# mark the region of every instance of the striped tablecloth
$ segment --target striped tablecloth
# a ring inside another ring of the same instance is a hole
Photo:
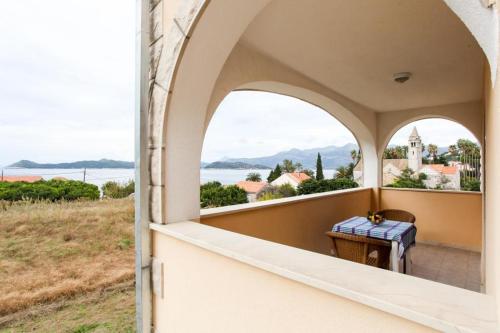
[[[387,220],[377,225],[373,224],[365,217],[356,216],[342,222],[338,223],[333,226],[332,231],[371,237],[391,241],[395,241],[399,242],[398,253],[399,258],[401,258],[407,249],[411,246],[415,244],[416,231],[417,231],[416,227],[411,223],[397,221]]]

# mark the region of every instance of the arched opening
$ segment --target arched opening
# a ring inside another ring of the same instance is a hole
[[[153,153],[152,222],[172,223],[193,220],[242,234],[268,240],[266,250],[279,243],[303,249],[322,254],[330,254],[331,244],[324,234],[333,224],[357,216],[366,216],[367,211],[392,206],[393,201],[403,196],[403,190],[390,195],[381,185],[380,161],[387,133],[403,121],[431,114],[446,114],[452,119],[470,118],[476,124],[484,123],[483,89],[485,50],[484,40],[478,37],[467,14],[456,17],[458,1],[432,1],[404,2],[389,0],[370,2],[350,2],[319,0],[312,3],[292,3],[282,0],[231,1],[222,0],[189,6],[183,5],[169,36],[179,37],[169,45],[174,52],[161,56],[171,60],[164,91],[160,92],[157,134],[153,139]],[[278,205],[262,203],[257,207],[227,214],[226,210],[218,208],[209,213],[199,213],[200,158],[205,132],[216,107],[228,93],[240,89],[252,89],[276,92],[306,100],[334,115],[355,133],[363,151],[365,184],[368,188],[327,196],[313,196],[296,204],[285,200]],[[418,223],[436,215],[426,233],[420,227],[417,241],[439,234],[453,234],[453,225],[444,225],[441,220],[454,220],[429,208],[432,203],[445,206],[450,203],[433,195],[421,200],[417,198],[420,194],[410,193],[426,214],[417,216]],[[460,235],[460,245],[469,249],[477,246],[477,239],[470,236],[469,229],[456,230]],[[481,197],[473,202],[474,208],[462,215],[465,220],[478,219],[477,208],[481,209]],[[214,242],[224,239],[233,244],[232,234],[220,234]],[[393,256],[391,266],[397,269],[399,257]],[[254,240],[240,238],[248,249]],[[192,232],[187,238],[195,238],[204,233]],[[399,253],[392,242],[392,253]],[[373,276],[382,280],[382,276],[375,272]],[[251,255],[265,251],[258,248]],[[401,279],[402,285],[411,280]],[[331,270],[323,275],[334,274]]]
[[[483,252],[483,218],[482,177],[484,173],[481,143],[470,130],[458,122],[441,117],[422,117],[418,120],[412,119],[404,122],[394,129],[388,139],[381,158],[382,190],[382,207],[403,209],[417,216],[416,225],[418,229],[417,239],[418,245],[414,250],[413,255],[428,258],[424,261],[414,258],[413,275],[438,281],[453,277],[452,285],[479,291],[481,278],[481,256]],[[448,264],[450,259],[454,264]]]
[[[221,192],[236,191],[235,186],[246,193],[247,201],[252,202],[358,187],[363,186],[362,153],[357,140],[350,130],[329,113],[317,106],[297,98],[275,93],[251,90],[240,90],[229,93],[220,104],[212,117],[206,133],[201,157],[202,209],[246,202],[241,196],[224,196]],[[217,185],[219,190],[215,191],[207,182],[217,182],[227,187]],[[210,197],[220,195],[225,201],[218,201]]]
[[[405,122],[402,126],[394,130],[384,149],[382,156],[382,186],[401,188],[415,188],[439,190],[470,191],[481,192],[482,169],[481,144],[474,134],[461,124],[452,120],[437,117]]]

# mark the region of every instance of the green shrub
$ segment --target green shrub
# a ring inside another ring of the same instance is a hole
[[[474,191],[478,192],[481,191],[481,184],[480,180],[470,177],[469,178],[461,179],[461,190],[466,191]]]
[[[242,189],[235,185],[223,186],[220,182],[215,181],[209,182],[200,186],[200,204],[201,208],[207,208],[218,207],[237,204],[246,203],[248,202],[247,196],[246,192]]]
[[[131,180],[126,183],[120,183],[113,181],[109,181],[103,184],[101,188],[105,197],[113,198],[117,199],[118,198],[124,198],[135,192],[135,182]]]
[[[311,179],[304,181],[298,186],[297,191],[299,195],[325,192],[353,188],[357,188],[359,185],[353,180],[349,178],[337,178],[333,179],[325,179],[321,180]]]
[[[0,182],[0,200],[12,201],[31,200],[29,201],[45,200],[52,201],[65,200],[70,201],[80,199],[86,199],[95,200],[99,198],[100,194],[97,186],[79,181],[69,180],[42,180],[33,183],[19,182]]]

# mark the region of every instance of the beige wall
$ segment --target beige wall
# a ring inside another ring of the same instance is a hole
[[[154,252],[157,259],[164,264],[164,298],[155,297],[154,304],[155,327],[161,332],[299,332],[366,332],[369,327],[369,332],[431,332],[435,331],[401,318],[285,278],[197,247],[154,231]]]
[[[299,200],[291,203],[245,211],[236,211],[232,214],[225,214],[207,218],[202,215],[201,222],[208,225],[271,241],[325,254],[330,254],[331,241],[324,233],[330,230],[334,224],[356,215],[362,216],[366,215],[371,206],[371,188],[347,193],[336,193],[330,196],[306,200]]]
[[[477,251],[481,251],[482,247],[482,194],[478,193],[457,192],[404,190],[382,188],[380,197],[382,209],[394,208],[406,210],[416,215],[417,241],[438,244]]]
[[[486,285],[486,292],[491,295],[496,295],[497,303],[500,298],[500,190],[500,131],[500,89],[498,81],[493,88],[488,74],[490,70],[486,70],[485,81],[485,90],[486,94],[485,99],[486,109],[485,134],[486,138],[485,147],[485,181],[484,185],[485,191],[485,246],[484,250],[485,254],[484,262]],[[498,313],[500,317],[500,307],[498,307]]]

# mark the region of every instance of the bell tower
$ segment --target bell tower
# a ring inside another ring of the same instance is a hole
[[[409,138],[408,149],[408,168],[412,169],[414,172],[418,173],[422,166],[422,142],[420,137],[417,131],[416,127],[414,127]]]

